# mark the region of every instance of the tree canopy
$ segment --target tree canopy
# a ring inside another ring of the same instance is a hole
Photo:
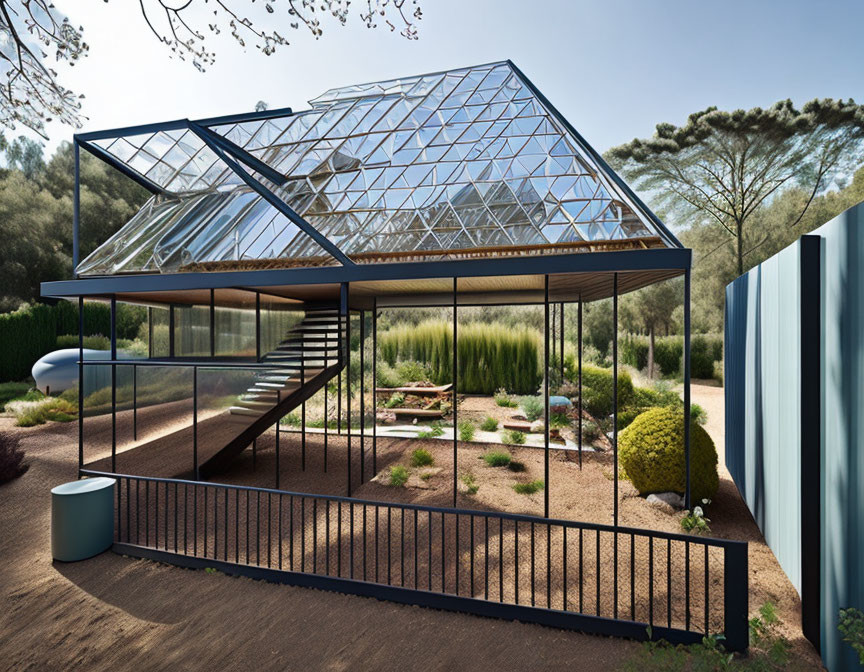
[[[84,26],[75,27],[49,0],[0,0],[0,111],[0,124],[14,130],[20,124],[45,138],[45,124],[55,119],[77,128],[82,125],[82,97],[61,84],[60,74],[49,65],[51,61],[73,65],[89,54],[89,45],[83,40]],[[262,0],[232,0],[171,2],[167,0],[139,0],[142,24],[176,57],[202,71],[215,62],[216,53],[208,48],[207,36],[229,33],[240,48],[253,47],[268,56],[289,43],[286,34],[305,28],[317,39],[322,36],[327,18],[341,25],[347,24],[351,2],[344,0]],[[369,28],[377,28],[380,24],[412,41],[418,37],[417,23],[423,16],[418,0],[379,0],[359,4],[358,17]]]
[[[832,187],[843,186],[851,174],[864,160],[864,107],[851,100],[814,99],[797,110],[790,100],[781,101],[767,109],[722,111],[714,107],[692,114],[683,126],[666,123],[657,124],[654,137],[635,140],[608,150],[607,158],[636,188],[650,193],[652,202],[662,216],[679,225],[718,227],[734,245],[738,275],[745,271],[745,258],[768,241],[766,234],[753,226],[756,214],[782,191],[792,189],[803,191],[805,198],[786,224],[792,229],[799,224],[816,196]]]

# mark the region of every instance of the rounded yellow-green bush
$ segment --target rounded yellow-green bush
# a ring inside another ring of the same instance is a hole
[[[683,494],[685,489],[684,423],[682,410],[670,408],[653,408],[640,414],[619,436],[619,454],[620,466],[641,495],[669,491]],[[713,441],[704,429],[697,423],[691,421],[691,481],[692,497],[694,502],[713,497],[718,489],[717,454]]]

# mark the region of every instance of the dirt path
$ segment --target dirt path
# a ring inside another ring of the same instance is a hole
[[[0,605],[0,670],[91,670],[114,669],[157,670],[169,668],[187,670],[257,669],[262,670],[419,670],[489,669],[612,670],[638,646],[623,640],[589,636],[530,625],[392,604],[369,599],[213,575],[120,557],[109,552],[83,563],[52,563],[49,549],[50,488],[75,476],[75,425],[51,425],[33,430],[10,430],[21,434],[32,467],[24,476],[0,488]],[[8,430],[10,421],[2,418],[0,428]]]

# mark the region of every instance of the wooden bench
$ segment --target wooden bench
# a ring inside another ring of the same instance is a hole
[[[428,410],[424,409],[404,408],[394,408],[385,410],[394,413],[397,417],[402,416],[416,417],[433,418],[439,418],[443,417],[443,413],[441,410],[433,409]]]
[[[448,392],[452,388],[452,384],[447,384],[442,386],[428,387],[407,387],[385,388],[375,388],[375,394],[393,394],[395,393],[410,394],[418,396],[432,396]]]

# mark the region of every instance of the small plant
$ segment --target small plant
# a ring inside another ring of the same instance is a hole
[[[569,427],[571,422],[569,418],[566,413],[555,413],[550,415],[550,428],[564,428]]]
[[[420,475],[420,479],[425,482],[431,479],[434,473],[430,472],[426,472],[421,474]]]
[[[839,609],[839,618],[838,629],[842,636],[843,641],[849,643],[857,654],[859,658],[859,663],[864,667],[864,614],[858,608]]]
[[[458,423],[459,439],[462,441],[470,441],[474,438],[475,428],[474,424],[467,420],[463,420]]]
[[[520,399],[520,405],[527,419],[532,422],[540,418],[544,414],[545,406],[541,398],[537,396],[525,396]]]
[[[0,435],[0,484],[10,481],[25,473],[30,466],[24,462],[25,453],[20,449],[19,438],[5,432]]]
[[[431,424],[429,430],[420,431],[417,435],[419,439],[428,439],[440,437],[444,435],[444,429],[440,422],[435,421]]]
[[[389,485],[395,487],[403,487],[409,478],[409,471],[405,466],[399,465],[390,466],[390,474]]]
[[[385,401],[384,406],[385,408],[390,409],[394,408],[401,407],[405,400],[405,394],[398,392],[393,394]]]
[[[476,494],[480,487],[475,478],[473,474],[469,472],[462,475],[461,480],[465,486],[469,494],[473,495]]]
[[[504,467],[510,465],[512,459],[510,454],[506,452],[498,452],[494,451],[492,452],[488,452],[483,455],[483,459],[489,467]]]
[[[482,422],[480,426],[480,430],[489,432],[496,431],[498,427],[498,421],[494,418],[487,416]]]
[[[415,467],[420,467],[429,466],[434,463],[434,459],[432,455],[428,450],[420,448],[413,451],[411,457],[411,465]]]
[[[511,460],[508,465],[508,469],[513,472],[517,472],[517,473],[526,471],[526,466],[523,462],[515,460]]]
[[[498,407],[513,408],[519,407],[515,399],[503,388],[500,388],[495,392],[494,399]]]
[[[302,421],[301,420],[300,414],[291,412],[287,414],[281,419],[280,424],[288,426],[300,426]]]
[[[501,433],[502,443],[509,444],[521,445],[525,443],[526,437],[523,432],[516,430],[506,430]]]
[[[7,403],[7,409],[15,413],[17,419],[16,425],[22,427],[30,427],[43,424],[49,421],[62,422],[67,422],[77,419],[77,405],[65,399],[58,397],[42,397],[39,401],[15,401]]]
[[[707,421],[707,411],[700,405],[695,403],[691,403],[691,419],[696,422],[700,425],[704,425]]]
[[[582,424],[582,433],[583,441],[590,443],[598,439],[602,436],[602,431],[595,421],[585,420]]]
[[[692,511],[686,511],[680,522],[682,529],[695,534],[710,533],[710,519],[705,517],[701,506],[695,506]],[[710,504],[710,499],[703,499],[702,504],[706,506]]]
[[[204,571],[205,571],[206,574],[211,574],[209,575],[218,574],[218,570],[212,567],[206,567]]]
[[[517,483],[512,486],[515,492],[519,494],[533,494],[544,489],[545,485],[543,480],[535,480],[524,483]]]

